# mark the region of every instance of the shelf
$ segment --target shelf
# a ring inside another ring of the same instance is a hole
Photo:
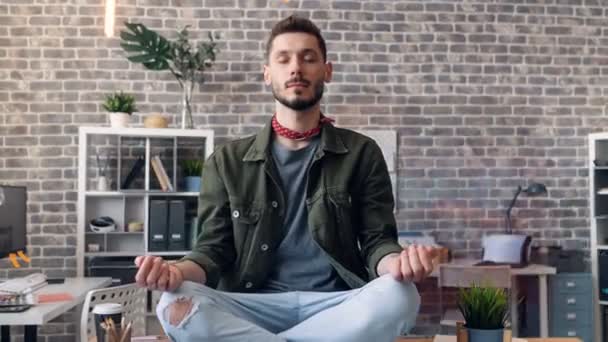
[[[124,232],[119,231],[115,232],[102,233],[94,232],[85,232],[85,234],[92,235],[101,235],[99,236],[106,235],[141,235],[145,232]]]
[[[602,305],[608,305],[608,301],[599,301],[599,304]]]
[[[85,252],[85,256],[90,257],[113,257],[128,256],[126,257],[135,256],[139,256],[144,254],[144,251],[123,251],[121,252]]]
[[[608,245],[597,245],[597,247],[596,245],[597,249],[608,250]]]
[[[182,256],[187,254],[191,252],[189,251],[154,251],[150,251],[146,254],[152,255],[163,256]]]
[[[80,127],[81,134],[98,136],[101,135],[115,136],[130,137],[153,138],[175,138],[186,137],[203,139],[204,138],[213,141],[214,137],[214,131],[207,129],[188,129],[166,128],[158,128],[160,129],[135,127],[123,128],[118,128],[102,126],[83,127]]]
[[[198,192],[172,192],[154,191],[150,191],[147,193],[151,196],[188,196],[197,197],[201,194]]]
[[[608,219],[608,215],[599,215],[594,217],[596,218],[594,219],[598,219],[600,220],[604,219]]]
[[[130,258],[146,255],[162,256],[168,259],[178,259],[190,252],[189,250],[148,252],[148,241],[150,213],[150,202],[156,200],[171,202],[175,200],[183,201],[185,205],[185,229],[192,229],[191,222],[196,215],[200,191],[187,191],[182,185],[181,169],[183,160],[194,159],[204,161],[214,152],[214,131],[210,129],[176,129],[172,128],[150,129],[137,127],[115,128],[101,126],[91,127],[80,126],[78,138],[78,190],[77,255],[77,276],[84,276],[86,263],[96,257],[111,259]],[[143,157],[143,163],[133,183],[128,187],[122,188],[114,186],[98,192],[98,178],[101,173],[99,167],[107,167],[107,175],[119,186],[131,171],[138,157]],[[150,162],[156,155],[160,156],[163,166],[174,188],[174,191],[162,191],[155,172]],[[90,230],[89,225],[91,219],[109,215],[115,222],[118,229],[107,233],[98,233]],[[132,222],[143,222],[143,231],[128,231],[127,226]],[[88,249],[89,244],[98,245],[99,249]],[[187,244],[174,247],[187,248]]]
[[[199,196],[199,192],[166,192],[159,190],[148,190],[150,191],[142,190],[131,190],[129,191],[86,191],[85,195],[89,197],[116,197],[118,198],[123,197],[127,197],[131,196],[135,197],[148,195],[153,196],[191,196],[195,197]]]

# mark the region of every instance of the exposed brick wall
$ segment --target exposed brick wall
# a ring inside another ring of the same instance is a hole
[[[204,86],[195,91],[195,122],[198,127],[213,128],[218,136],[217,143],[256,131],[273,110],[272,96],[262,82],[261,68],[265,35],[276,20],[294,12],[312,18],[321,27],[328,42],[330,60],[335,61],[335,75],[323,102],[325,112],[346,127],[396,129],[399,135],[399,229],[432,233],[459,257],[478,253],[480,235],[503,228],[503,212],[517,186],[531,180],[546,183],[550,195],[531,200],[521,196],[514,211],[516,231],[525,231],[544,244],[560,243],[569,248],[587,248],[589,243],[587,159],[586,135],[608,124],[605,110],[608,68],[607,27],[608,2],[599,0],[431,1],[117,0],[118,24],[126,19],[141,22],[172,36],[177,25],[191,24],[194,36],[205,37],[209,29],[222,34],[220,59]],[[106,124],[108,120],[100,105],[104,94],[120,89],[135,93],[142,114],[135,116],[139,123],[147,112],[177,113],[179,109],[179,89],[169,72],[149,72],[125,59],[116,39],[103,36],[103,0],[0,0],[0,182],[29,186],[29,230],[33,268],[55,276],[75,275],[77,138],[77,126]],[[76,326],[62,321],[41,329],[50,334],[47,341],[66,340]],[[7,263],[3,262],[0,276],[7,276]],[[29,270],[9,271],[12,276]]]

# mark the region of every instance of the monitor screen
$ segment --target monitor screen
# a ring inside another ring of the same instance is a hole
[[[26,252],[26,213],[27,191],[25,186],[10,186],[0,185],[0,258],[5,257],[14,252],[20,251]]]

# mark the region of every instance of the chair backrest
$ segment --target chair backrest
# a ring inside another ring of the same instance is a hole
[[[478,266],[466,265],[444,264],[439,264],[439,270],[438,285],[441,287],[452,287],[467,288],[473,285],[510,289],[511,287],[511,272],[509,266]]]
[[[393,194],[395,202],[398,202],[397,194],[398,184],[397,170],[398,152],[398,143],[397,132],[394,130],[379,130],[365,129],[356,131],[371,138],[377,143],[380,148],[387,165],[388,172],[391,179]]]
[[[89,340],[89,336],[95,336],[94,320],[92,312],[95,305],[103,303],[120,303],[123,307],[123,316],[127,322],[132,322],[132,336],[141,336],[145,334],[146,289],[138,287],[135,283],[118,286],[93,290],[88,292],[82,309],[80,329],[80,341],[85,342]]]

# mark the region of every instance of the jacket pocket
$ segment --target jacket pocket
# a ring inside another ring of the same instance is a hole
[[[364,279],[366,274],[362,258],[360,252],[360,247],[358,241],[358,228],[356,221],[353,217],[357,209],[353,206],[351,195],[346,192],[340,192],[338,193],[332,193],[328,196],[332,205],[335,217],[336,230],[337,234],[337,239],[342,247],[335,251],[342,257],[340,259],[345,267]]]
[[[235,265],[238,268],[246,262],[246,257],[249,252],[253,235],[261,216],[261,210],[254,208],[239,205],[231,206],[231,214],[233,225],[234,244],[237,256]]]
[[[344,225],[346,226],[341,228],[352,228],[352,200],[350,194],[346,193],[333,193],[329,194],[329,198],[334,208],[337,221],[338,225]]]

